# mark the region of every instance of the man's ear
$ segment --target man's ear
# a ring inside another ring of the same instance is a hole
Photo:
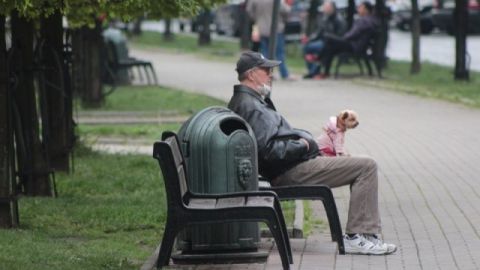
[[[344,120],[348,118],[349,114],[347,111],[345,112],[344,112],[342,116],[342,120]]]

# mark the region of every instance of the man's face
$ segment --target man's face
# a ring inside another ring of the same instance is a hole
[[[273,73],[272,74],[273,68],[269,68],[257,67],[252,70],[250,76],[251,76],[251,80],[255,83],[261,85],[265,84],[270,86],[272,85]]]
[[[360,16],[363,16],[368,15],[368,10],[365,6],[364,4],[360,4],[357,8],[357,11]]]
[[[334,10],[333,5],[331,2],[328,1],[324,3],[322,7],[323,12],[327,15],[329,15],[333,14]]]

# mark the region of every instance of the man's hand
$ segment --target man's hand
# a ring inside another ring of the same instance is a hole
[[[301,138],[298,140],[302,142],[307,146],[307,150],[309,150],[309,144],[307,140],[303,138]]]

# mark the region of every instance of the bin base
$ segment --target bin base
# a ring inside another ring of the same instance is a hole
[[[230,252],[208,253],[177,252],[171,255],[172,260],[176,264],[225,264],[236,263],[234,264],[243,263],[259,263],[266,262],[268,257],[269,253],[265,251],[254,251],[250,250],[247,252],[234,251]]]

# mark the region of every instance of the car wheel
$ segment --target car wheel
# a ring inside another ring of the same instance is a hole
[[[402,30],[403,31],[410,31],[410,26],[409,22],[408,22],[402,21],[404,22],[400,22],[398,25],[398,29]]]
[[[432,32],[434,29],[434,25],[430,22],[426,22],[421,24],[421,33],[424,34],[428,34],[432,33]]]
[[[452,35],[452,36],[455,35],[455,31],[456,32],[453,26],[447,26],[446,29],[447,34]]]

